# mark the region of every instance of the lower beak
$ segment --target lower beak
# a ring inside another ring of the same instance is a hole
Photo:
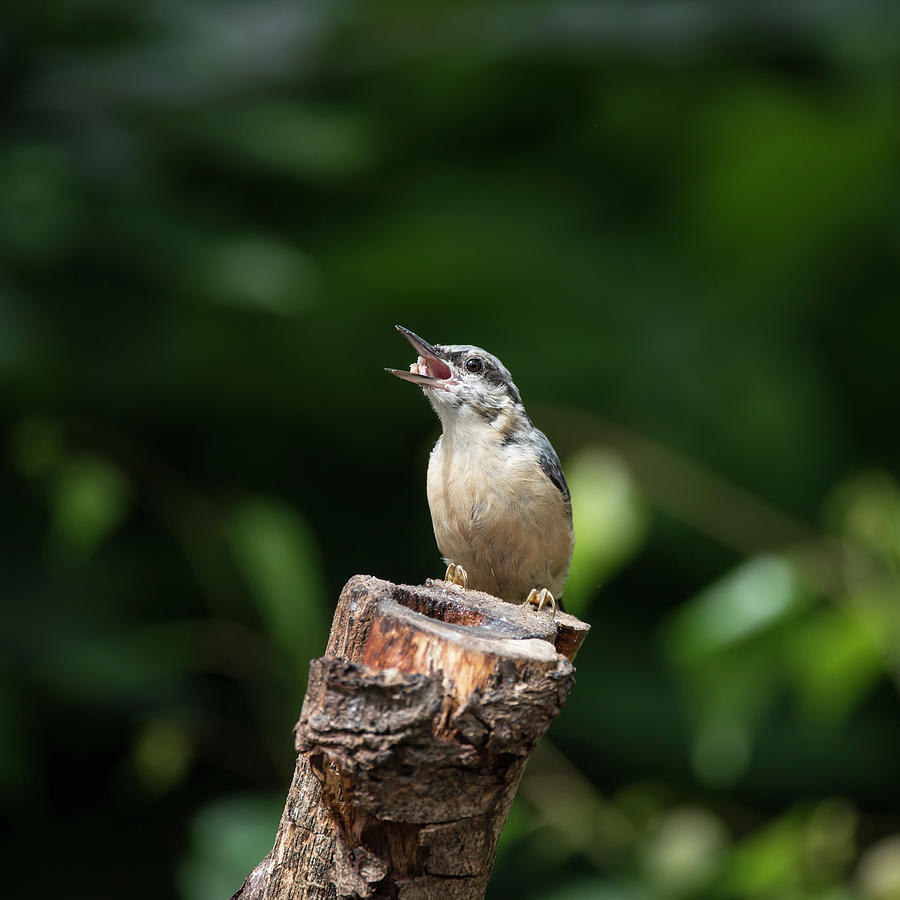
[[[448,380],[452,373],[450,367],[438,356],[434,347],[411,331],[398,324],[396,327],[406,338],[419,355],[419,361],[415,368],[419,371],[410,371],[387,368],[386,371],[404,380],[425,386],[438,386],[440,382]],[[420,373],[423,366],[426,370],[427,374]]]

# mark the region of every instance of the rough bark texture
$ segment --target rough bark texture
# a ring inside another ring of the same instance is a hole
[[[499,838],[529,754],[563,705],[574,680],[572,660],[589,627],[572,616],[522,608],[439,581],[416,587],[397,585],[368,576],[356,576],[345,586],[338,603],[325,656],[312,662],[307,693],[294,737],[299,756],[274,848],[249,876],[232,900],[335,900],[339,897],[468,900],[483,898]]]

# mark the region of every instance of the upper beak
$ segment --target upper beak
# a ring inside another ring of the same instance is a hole
[[[411,331],[400,325],[396,325],[397,330],[402,333],[419,355],[419,362],[413,366],[419,371],[409,371],[386,368],[387,371],[404,380],[426,386],[437,386],[438,382],[449,379],[453,373],[447,363],[439,357],[434,347]],[[423,365],[428,374],[420,374]]]

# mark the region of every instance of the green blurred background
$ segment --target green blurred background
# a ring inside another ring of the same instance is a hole
[[[3,410],[0,761],[7,873],[39,873],[51,896],[220,900],[270,848],[293,766],[292,737],[310,659],[321,654],[337,593],[358,571],[412,584],[441,573],[424,494],[425,464],[439,425],[420,393],[381,371],[412,361],[396,321],[437,342],[473,342],[498,354],[512,371],[533,417],[557,445],[573,491],[578,544],[566,604],[593,625],[568,706],[531,763],[499,851],[489,896],[576,900],[670,900],[748,898],[883,900],[900,897],[900,365],[900,13],[895,3],[579,2],[401,3],[163,0],[14,0],[3,7],[0,174],[0,379]]]

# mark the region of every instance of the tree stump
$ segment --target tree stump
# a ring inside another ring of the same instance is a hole
[[[398,585],[368,576],[356,576],[346,584],[338,603],[325,656],[312,662],[308,688],[295,734],[298,761],[273,850],[253,871],[231,900],[336,900],[340,898],[446,898],[472,900],[483,897],[495,856],[497,842],[530,753],[562,706],[574,682],[572,660],[590,628],[572,616],[507,604],[488,595],[434,580],[417,587]]]

